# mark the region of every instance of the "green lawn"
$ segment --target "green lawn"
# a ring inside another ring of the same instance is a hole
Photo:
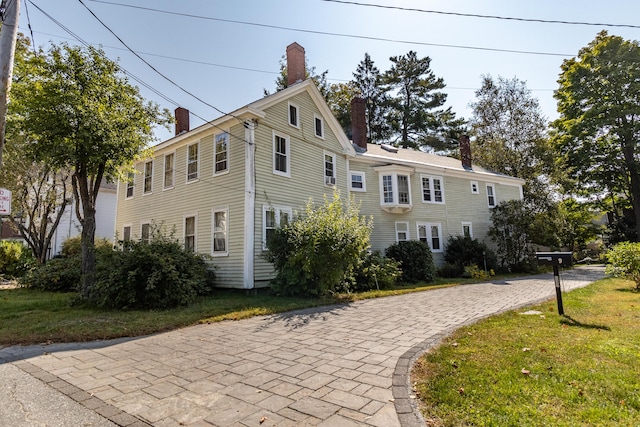
[[[573,291],[564,296],[564,316],[558,316],[555,301],[528,308],[541,311],[539,315],[522,315],[525,309],[489,318],[478,323],[458,330],[438,347],[421,358],[415,366],[412,375],[415,391],[423,406],[423,412],[428,426],[640,426],[640,293],[634,290],[634,283],[618,279],[604,279],[585,288]]]
[[[433,283],[401,286],[388,290],[378,290],[357,294],[337,295],[333,298],[315,299],[275,297],[262,292],[252,296],[240,291],[218,289],[213,296],[200,298],[195,304],[174,309],[149,311],[135,310],[124,311],[100,309],[91,306],[70,304],[76,294],[55,293],[23,288],[0,290],[0,346],[19,344],[35,344],[57,342],[76,342],[144,335],[178,328],[200,323],[227,320],[236,320],[253,316],[277,313],[298,309],[333,304],[342,304],[359,299],[373,298],[418,291],[469,282],[471,280],[459,279],[455,281],[438,281]]]

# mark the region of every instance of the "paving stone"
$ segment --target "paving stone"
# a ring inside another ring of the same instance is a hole
[[[234,427],[259,426],[260,417],[265,417],[263,425],[302,426],[325,425],[361,425],[387,427],[421,425],[408,396],[409,371],[413,360],[454,328],[498,312],[555,297],[552,275],[510,280],[508,286],[484,283],[356,302],[336,307],[321,307],[289,313],[191,327],[147,337],[95,342],[0,348],[0,360],[14,364],[38,379],[80,399],[85,408],[104,412],[117,411],[113,416],[136,427],[150,423],[157,427],[180,425]],[[580,287],[602,276],[602,267],[570,270],[562,277],[566,289]]]

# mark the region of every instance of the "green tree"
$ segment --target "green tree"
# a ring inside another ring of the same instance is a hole
[[[553,145],[561,159],[563,167],[573,181],[572,192],[583,195],[622,195],[630,201],[635,221],[635,240],[640,239],[640,146],[638,142],[640,137],[640,44],[636,41],[628,41],[618,36],[611,36],[603,30],[585,47],[580,50],[577,57],[563,61],[558,82],[559,86],[554,95],[558,102],[559,118],[552,123],[555,130]]]
[[[497,245],[497,254],[502,267],[505,270],[515,272],[521,272],[529,270],[531,266],[531,251],[529,247],[531,224],[534,222],[535,216],[531,209],[526,206],[523,201],[517,200],[508,200],[501,203],[492,209],[491,216],[492,225],[489,230],[488,235]]]
[[[524,199],[539,211],[544,211],[552,205],[550,186],[550,179],[554,174],[554,162],[547,134],[547,121],[542,112],[537,99],[533,97],[525,82],[516,79],[505,79],[499,76],[496,81],[490,76],[483,76],[481,87],[476,93],[476,101],[471,103],[473,114],[470,121],[475,137],[473,153],[474,161],[483,166],[496,172],[524,179],[525,183],[523,187]]]
[[[307,79],[311,78],[315,83],[323,97],[327,99],[331,89],[327,79],[328,70],[318,74],[315,67],[309,67],[305,57],[305,78]],[[276,92],[280,91],[288,87],[288,74],[286,57],[284,54],[279,62],[280,70],[275,82],[276,84]],[[264,96],[268,96],[272,93],[266,89],[264,89]]]
[[[359,94],[352,81],[345,83],[331,84],[327,96],[327,103],[347,136],[351,139],[352,132],[351,107],[350,109],[351,100]]]
[[[463,120],[455,118],[455,114],[450,108],[442,109],[448,95],[441,91],[445,86],[444,79],[435,76],[430,67],[431,57],[418,58],[416,51],[410,51],[406,55],[394,56],[389,59],[392,63],[391,68],[382,75],[382,83],[389,92],[389,103],[391,110],[387,118],[395,134],[395,138],[403,147],[424,148],[437,151],[450,150],[457,146],[457,135],[461,133]]]
[[[326,196],[323,205],[315,206],[312,200],[308,201],[302,215],[283,227],[277,230],[267,243],[266,259],[275,265],[276,275],[272,282],[272,288],[275,292],[285,295],[293,295],[316,296],[333,291],[346,283],[354,282],[355,269],[363,259],[364,255],[370,244],[370,235],[373,221],[360,216],[359,207],[351,198],[343,202],[336,191],[331,201]]]
[[[29,147],[36,160],[44,162],[55,171],[69,170],[76,207],[76,215],[81,225],[82,257],[82,278],[81,297],[89,298],[94,283],[95,265],[94,239],[96,226],[96,201],[102,180],[116,179],[122,166],[129,164],[137,158],[153,139],[153,126],[157,124],[168,124],[170,117],[168,111],[161,111],[157,105],[144,101],[137,88],[129,84],[116,63],[108,59],[101,50],[90,47],[85,49],[64,44],[51,47],[47,54],[34,56],[28,61],[29,69],[23,74],[25,89],[19,99],[11,105],[12,113],[20,117],[19,130],[30,143]]]
[[[25,118],[17,114],[11,114],[14,109],[12,104],[7,119],[7,129],[4,162],[5,166],[0,171],[0,181],[3,187],[10,189],[13,195],[12,212],[8,219],[13,228],[23,236],[37,263],[41,264],[46,261],[50,244],[67,204],[72,197],[70,173],[64,170],[57,171],[45,162],[38,161],[29,150],[30,145],[21,130],[21,124]],[[20,102],[31,89],[28,76],[34,69],[30,66],[35,54],[30,48],[29,40],[18,33],[15,56],[15,71],[12,78],[14,104]]]
[[[358,65],[353,75],[354,79],[352,82],[361,97],[365,100],[367,132],[367,136],[368,142],[379,142],[386,141],[391,134],[391,128],[386,118],[389,108],[389,103],[387,95],[387,91],[382,84],[382,75],[379,70],[375,65],[369,54],[365,52],[365,57]]]

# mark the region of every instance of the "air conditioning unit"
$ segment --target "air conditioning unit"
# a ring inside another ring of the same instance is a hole
[[[332,186],[336,184],[336,179],[335,177],[325,176],[325,185],[330,185]]]

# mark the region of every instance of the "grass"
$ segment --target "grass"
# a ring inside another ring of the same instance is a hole
[[[553,302],[495,316],[459,330],[443,341],[440,346],[419,359],[412,372],[415,392],[422,403],[423,413],[428,426],[640,426],[640,297],[632,282],[612,278],[599,281],[587,287],[565,294],[563,301],[565,316],[558,315]],[[521,315],[529,309],[541,311],[542,315]]]
[[[355,294],[337,295],[333,298],[315,299],[275,297],[262,292],[252,296],[240,291],[219,289],[213,296],[199,298],[195,304],[174,309],[149,311],[135,310],[124,311],[99,309],[92,306],[72,304],[76,293],[58,293],[22,288],[0,290],[0,346],[37,344],[59,342],[77,342],[124,337],[140,336],[179,328],[200,323],[215,322],[226,320],[237,320],[258,315],[268,315],[298,309],[334,304],[343,304],[358,300],[420,291],[470,282],[469,278],[455,281],[439,280],[431,283],[401,286],[386,290],[377,290]]]

